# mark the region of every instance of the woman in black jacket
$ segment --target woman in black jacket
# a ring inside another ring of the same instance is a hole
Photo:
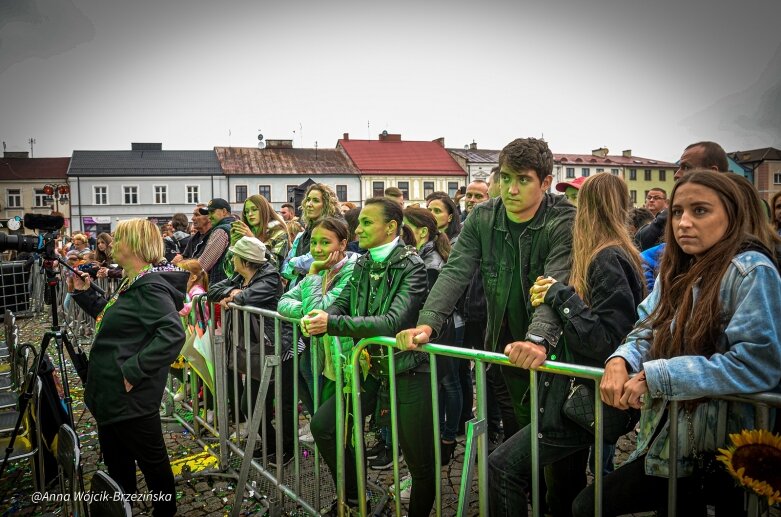
[[[578,196],[578,209],[574,223],[571,273],[567,284],[557,282],[552,278],[538,278],[531,290],[531,305],[537,307],[544,303],[552,307],[563,323],[563,338],[555,349],[549,350],[530,342],[511,343],[504,351],[516,366],[536,369],[550,354],[550,359],[588,366],[600,367],[622,342],[637,320],[636,306],[642,301],[645,291],[640,257],[629,236],[626,224],[630,200],[627,186],[621,178],[608,174],[597,174],[584,181]],[[539,457],[540,466],[551,466],[545,471],[552,515],[570,515],[572,501],[586,483],[586,465],[589,447],[595,442],[593,435],[565,416],[561,410],[570,390],[570,379],[565,376],[542,373],[539,382],[540,438]],[[521,515],[527,507],[526,490],[530,487],[531,465],[531,426],[526,426],[507,440],[489,456],[489,503],[492,516]]]
[[[176,511],[175,483],[162,433],[159,409],[170,364],[176,359],[184,343],[185,334],[178,312],[182,307],[189,273],[169,265],[152,267],[162,260],[164,251],[163,241],[157,226],[144,218],[120,221],[114,234],[113,259],[124,268],[124,280],[111,298],[106,300],[89,289],[90,277],[86,272],[74,278],[74,301],[96,320],[96,333],[90,354],[90,363],[85,391],[85,403],[96,419],[101,450],[110,475],[129,494],[136,493],[136,462],[144,475],[149,492],[160,496],[153,500],[154,516],[174,515]]]
[[[356,232],[360,246],[369,251],[356,262],[349,286],[326,311],[314,310],[301,321],[304,331],[312,335],[349,336],[358,339],[377,336],[393,336],[402,329],[414,324],[427,292],[427,278],[424,264],[413,248],[405,245],[399,236],[402,230],[403,212],[397,202],[384,198],[369,199],[361,212]],[[435,474],[429,367],[426,354],[395,351],[399,419],[399,439],[404,457],[413,479],[409,516],[428,516],[435,498]],[[334,477],[336,472],[336,422],[335,397],[325,402],[314,416],[310,428],[317,444]],[[362,414],[373,411],[382,377],[387,375],[387,347],[369,347],[372,355],[370,373],[362,384]],[[346,495],[349,506],[358,506],[358,499],[354,452],[348,445],[345,458]]]
[[[235,378],[234,369],[241,373],[247,374],[247,351],[244,346],[244,329],[241,320],[234,322],[228,303],[275,311],[283,289],[280,275],[275,265],[267,260],[265,245],[258,238],[245,236],[240,238],[229,250],[233,255],[234,276],[209,287],[207,297],[209,301],[221,303],[225,316],[226,336],[232,336],[229,325],[239,324],[238,342],[230,345],[236,348],[236,363],[234,366],[232,349],[228,349],[228,379]],[[274,355],[275,324],[273,318],[263,318],[264,327],[261,333],[259,316],[249,314],[250,334],[250,390],[240,390],[240,410],[244,418],[248,419],[252,416],[246,414],[248,396],[254,405],[262,377],[261,342],[265,348],[265,354]],[[290,324],[282,323],[282,364],[281,379],[282,383],[283,465],[293,458],[294,432],[298,431],[293,425],[293,393],[292,328]],[[266,438],[272,451],[276,438],[271,416],[274,409],[274,392],[272,383],[269,387],[266,399]],[[235,408],[233,387],[228,388],[230,406]],[[246,435],[246,425],[241,425],[238,434]],[[269,456],[271,462],[275,464],[275,459]]]

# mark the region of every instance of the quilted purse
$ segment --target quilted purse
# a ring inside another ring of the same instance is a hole
[[[566,417],[593,434],[595,430],[595,415],[594,411],[595,397],[593,388],[584,384],[576,384],[574,377],[571,381],[571,388],[562,408],[563,413]],[[640,411],[636,409],[621,410],[604,404],[602,424],[603,432],[603,439],[605,443],[616,443],[619,437],[633,430],[640,418]]]

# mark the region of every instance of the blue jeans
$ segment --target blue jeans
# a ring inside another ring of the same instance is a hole
[[[531,440],[531,426],[527,425],[519,431],[505,440],[488,458],[489,508],[491,517],[514,517],[527,514],[528,502],[527,495],[531,490],[532,459]],[[586,483],[585,471],[588,451],[588,445],[574,446],[557,446],[540,443],[539,466],[546,467],[546,484],[555,486],[554,497],[549,498],[553,515],[569,515],[572,502]]]
[[[440,356],[437,360],[437,366],[439,381],[439,400],[440,434],[441,439],[450,442],[455,440],[461,415],[463,398],[459,376],[459,369],[458,360],[452,357]]]

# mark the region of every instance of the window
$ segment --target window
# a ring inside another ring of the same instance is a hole
[[[43,207],[47,206],[47,196],[42,189],[34,189],[34,207]]]
[[[619,169],[615,168],[612,168],[611,170],[611,174],[618,176],[619,174]]]
[[[337,198],[339,202],[346,202],[347,200],[347,186],[345,185],[336,185],[336,192]]]
[[[637,169],[630,169],[630,177],[629,179],[633,181],[637,180]]]
[[[247,185],[235,185],[235,202],[239,203],[243,203],[247,198]]]
[[[123,186],[124,194],[124,204],[139,204],[138,197],[138,186]]]
[[[666,180],[666,170],[660,169],[659,172],[659,181],[661,182],[665,182]]]
[[[432,181],[424,181],[423,184],[424,195],[424,199],[434,192],[434,182]]]
[[[590,174],[590,168],[582,168],[581,171],[581,176],[584,177],[588,177]]]
[[[199,189],[199,185],[187,185],[186,188],[186,196],[187,204],[197,204],[200,202]]]
[[[596,171],[598,173],[602,173],[604,172],[604,168],[597,168]]]
[[[380,181],[375,181],[373,182],[372,183],[372,197],[383,197],[384,195],[384,182]]]
[[[646,199],[647,198],[650,191],[649,190],[645,190],[644,199]]]
[[[645,181],[651,181],[652,179],[652,171],[651,169],[648,169],[644,170],[644,177]]]
[[[774,184],[781,184],[781,173],[774,173]]]
[[[94,202],[95,205],[108,205],[107,196],[107,186],[93,186]]]
[[[259,195],[263,196],[267,201],[271,201],[271,186],[269,185],[259,185],[258,190]]]
[[[167,186],[163,185],[155,185],[154,188],[154,204],[168,204],[167,197]]]
[[[566,170],[566,177],[567,179],[571,179],[575,177],[575,168],[573,167],[567,167]]]
[[[21,189],[9,189],[7,192],[7,208],[21,208],[22,204],[21,203]]]
[[[294,203],[295,201],[295,193],[296,185],[288,185],[287,184],[286,189],[287,202]]]
[[[452,198],[454,198],[457,192],[459,187],[458,182],[448,182],[448,195]]]
[[[635,190],[630,190],[630,194],[631,202],[634,204],[638,203],[637,202],[637,191]]]
[[[409,182],[405,181],[398,181],[397,186],[402,193],[404,201],[405,200],[406,201],[410,199],[409,194]]]

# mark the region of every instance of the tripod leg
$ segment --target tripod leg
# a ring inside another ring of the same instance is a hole
[[[59,367],[68,417],[68,425],[75,431],[75,426],[73,413],[72,400],[69,387],[68,375],[65,369],[65,361],[63,348],[66,344],[71,351],[72,346],[68,340],[67,335],[60,330],[57,330],[54,337],[58,355]]]

